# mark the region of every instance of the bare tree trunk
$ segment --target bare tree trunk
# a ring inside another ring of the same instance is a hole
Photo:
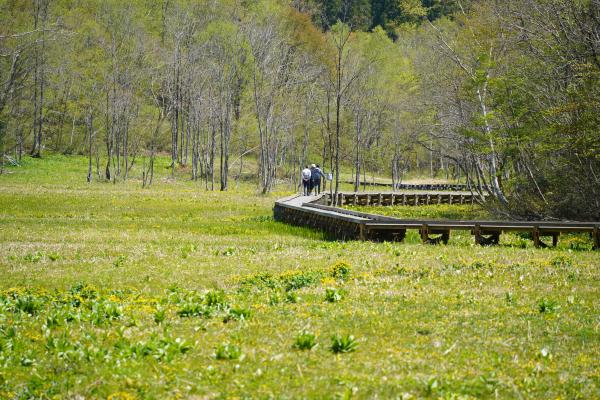
[[[40,43],[35,45],[34,68],[34,112],[33,135],[33,145],[30,153],[32,157],[41,157],[42,145],[43,122],[44,116],[43,112],[44,102],[45,76],[45,35],[48,5],[48,0],[35,0],[34,7],[35,12],[34,17],[34,29],[37,30],[41,22],[41,39]]]
[[[88,160],[88,167],[87,182],[90,183],[92,182],[92,159],[93,137],[93,114],[91,110],[88,110],[87,125],[89,145],[88,150],[89,157]]]

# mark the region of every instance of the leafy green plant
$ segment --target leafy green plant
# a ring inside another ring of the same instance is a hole
[[[74,296],[77,296],[83,299],[94,299],[98,297],[98,293],[95,287],[80,282],[70,288],[69,293]]]
[[[249,319],[251,315],[251,310],[244,308],[238,307],[240,308],[231,308],[229,309],[227,314],[224,319],[224,323],[232,320],[239,321],[244,321]]]
[[[344,281],[348,280],[351,274],[351,268],[349,264],[345,262],[341,261],[335,264],[331,267],[329,271],[329,275],[333,278],[339,280]]]
[[[275,291],[272,292],[268,294],[268,301],[269,305],[274,306],[280,303],[281,301],[281,297],[279,292]]]
[[[156,324],[160,324],[164,322],[166,319],[166,311],[168,311],[164,308],[159,306],[160,307],[157,307],[156,311],[153,316],[153,319]]]
[[[353,335],[347,335],[343,336],[338,334],[334,334],[331,338],[332,343],[330,348],[332,352],[337,354],[340,353],[347,353],[355,351],[358,345],[358,344]]]
[[[53,262],[59,260],[61,257],[62,256],[58,253],[54,252],[50,253],[47,254],[48,258]]]
[[[217,255],[221,255],[229,257],[234,255],[236,250],[234,247],[229,247],[217,253]]]
[[[302,331],[296,336],[294,346],[295,348],[301,350],[311,350],[317,346],[316,340],[316,336],[312,333],[307,331]]]
[[[216,347],[214,356],[218,360],[229,360],[238,359],[243,355],[239,346],[227,343],[222,343]]]
[[[297,290],[302,288],[311,286],[315,284],[319,281],[321,274],[317,271],[289,271],[291,272],[286,272],[280,275],[279,279],[286,291]]]
[[[14,303],[15,310],[31,315],[34,315],[41,309],[42,305],[40,301],[35,296],[29,295],[22,296],[18,296]]]
[[[336,288],[326,288],[325,295],[325,301],[333,303],[336,302],[340,301],[343,297],[342,292]]]
[[[581,251],[586,251],[591,249],[592,243],[579,235],[575,235],[566,239],[562,241],[564,245],[568,248],[572,250]]]
[[[439,380],[435,377],[430,378],[423,381],[424,385],[424,390],[427,396],[431,396],[432,395],[437,391],[439,390],[441,385]]]
[[[57,327],[61,325],[61,321],[60,314],[56,312],[54,312],[47,315],[45,324],[46,328],[53,328]]]
[[[242,278],[239,282],[240,288],[249,288],[253,287],[274,289],[278,286],[278,282],[276,278],[272,274],[262,272]]]
[[[286,293],[285,301],[288,303],[290,303],[294,304],[299,302],[300,300],[300,298],[296,292],[292,291]]]
[[[550,313],[558,310],[560,307],[556,301],[545,299],[547,298],[543,298],[538,301],[538,311],[541,313]]]
[[[113,263],[113,266],[117,268],[120,268],[124,266],[127,260],[127,257],[124,255],[119,255]]]
[[[38,251],[39,252],[31,253],[30,253],[24,256],[24,260],[28,262],[35,263],[36,263],[42,260],[44,256],[44,254],[43,253]]]
[[[99,300],[94,302],[91,307],[90,320],[96,325],[101,325],[112,321],[121,318],[123,314],[123,310],[121,305],[108,301]]]
[[[227,305],[224,292],[220,291],[211,291],[207,292],[204,299],[205,303],[208,307],[218,308],[220,309],[225,308],[226,304]]]
[[[181,250],[181,257],[184,258],[184,259],[189,257],[191,253],[195,252],[197,249],[196,245],[190,243],[183,246],[183,247]]]
[[[557,256],[553,258],[550,262],[551,265],[558,268],[569,268],[573,266],[573,261],[571,258],[561,255],[562,256]]]
[[[190,317],[194,316],[209,317],[212,315],[213,311],[211,308],[202,303],[191,301],[179,305],[181,306],[177,311],[177,315],[181,317]]]
[[[161,360],[171,361],[176,355],[180,354],[184,354],[188,352],[192,347],[186,343],[186,341],[180,338],[173,339],[168,337],[164,337],[159,340],[154,346],[152,357],[160,361]]]

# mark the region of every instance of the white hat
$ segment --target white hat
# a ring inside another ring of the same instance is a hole
[[[316,165],[315,164],[311,164],[311,168],[316,168]]]

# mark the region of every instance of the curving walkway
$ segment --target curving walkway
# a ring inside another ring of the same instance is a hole
[[[353,211],[331,206],[328,193],[317,196],[306,196],[296,195],[277,200],[274,207],[274,216],[275,220],[300,226],[305,226],[322,230],[334,239],[347,240],[400,241],[404,239],[407,230],[417,230],[425,244],[448,243],[451,231],[457,230],[470,231],[476,243],[482,245],[499,244],[500,234],[508,232],[529,232],[536,247],[548,247],[543,238],[551,238],[552,246],[556,246],[561,233],[589,233],[592,238],[594,249],[600,249],[600,222],[575,222],[521,221],[439,220],[418,220],[402,219]],[[338,204],[361,204],[355,202],[361,193],[339,193]],[[370,204],[385,205],[386,193],[369,194],[369,199],[375,199]],[[438,193],[429,193],[430,198],[438,199]],[[391,204],[400,204],[394,202],[396,197],[392,197]],[[353,199],[345,203],[345,199]]]

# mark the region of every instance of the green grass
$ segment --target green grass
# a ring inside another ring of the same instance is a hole
[[[142,190],[135,170],[129,182],[85,184],[86,159],[54,156],[40,160],[26,159],[24,164],[0,178],[0,398],[221,398],[237,397],[312,398],[411,398],[596,398],[600,396],[600,335],[598,331],[600,266],[599,253],[586,250],[587,242],[580,237],[557,249],[536,249],[506,242],[497,247],[475,247],[468,235],[445,246],[422,245],[410,237],[402,244],[325,241],[321,233],[272,221],[273,199],[290,193],[288,186],[269,196],[257,196],[255,187],[245,183],[229,193],[205,192],[200,184],[190,182],[183,171],[175,181],[169,179],[165,160],[161,158],[154,187]],[[469,210],[441,210],[436,214],[468,216]],[[326,300],[327,289],[344,294],[334,302]]]

